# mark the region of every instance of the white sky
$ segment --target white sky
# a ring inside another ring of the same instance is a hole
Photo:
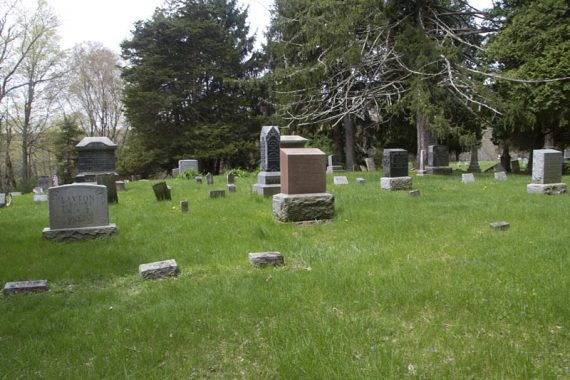
[[[119,45],[124,40],[130,38],[130,33],[136,21],[150,19],[155,9],[163,4],[163,0],[46,0],[53,9],[61,21],[60,34],[63,48],[69,48],[78,43],[86,41],[97,41],[119,53],[120,49]],[[245,6],[249,5],[248,19],[250,26],[250,33],[256,33],[256,46],[260,47],[264,32],[269,24],[270,18],[269,11],[273,4],[273,0],[237,0],[240,5]],[[491,7],[491,0],[470,0],[471,4],[478,8]]]

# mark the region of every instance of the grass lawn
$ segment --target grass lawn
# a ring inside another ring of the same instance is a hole
[[[410,197],[407,192],[383,192],[379,186],[380,173],[348,173],[350,186],[334,186],[329,174],[327,187],[336,198],[336,215],[332,223],[311,225],[279,224],[272,219],[271,200],[250,193],[254,177],[235,179],[238,192],[223,199],[208,199],[207,190],[226,186],[221,176],[213,187],[183,180],[171,180],[173,202],[156,202],[149,182],[127,183],[127,191],[119,194],[120,204],[110,206],[111,223],[116,223],[120,232],[111,238],[75,243],[59,243],[42,240],[41,229],[48,226],[47,204],[33,204],[31,194],[15,198],[12,207],[0,209],[0,282],[37,279],[50,280],[51,292],[30,295],[0,296],[0,379],[63,378],[67,379],[264,378],[302,379],[401,378],[550,378],[570,378],[570,195],[548,196],[525,192],[531,177],[510,175],[508,181],[496,182],[491,174],[478,174],[476,184],[461,184],[460,175],[413,177],[414,187],[420,189],[421,197]],[[182,269],[178,278],[144,282],[138,275],[138,264],[174,258]],[[254,269],[248,264],[247,252],[281,251],[287,265],[276,269]],[[504,220],[512,224],[508,231],[491,231],[489,223]],[[191,211],[184,215],[177,207],[180,200],[188,199]],[[355,185],[355,177],[366,177],[366,185]]]

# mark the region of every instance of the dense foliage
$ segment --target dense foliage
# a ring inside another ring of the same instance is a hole
[[[122,56],[128,62],[122,73],[126,84],[124,95],[127,120],[135,131],[147,171],[152,170],[152,163],[166,169],[173,167],[176,159],[189,158],[199,159],[205,170],[218,171],[223,164],[249,166],[259,128],[254,117],[256,110],[251,106],[247,86],[241,82],[250,76],[252,71],[247,59],[253,47],[253,39],[247,36],[246,11],[239,9],[236,0],[188,0],[169,2],[168,7],[157,10],[151,19],[137,23],[132,38],[122,44]]]

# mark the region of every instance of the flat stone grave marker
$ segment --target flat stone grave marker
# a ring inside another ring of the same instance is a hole
[[[189,210],[189,205],[187,200],[184,200],[180,202],[180,208],[182,212],[188,212]]]
[[[170,200],[171,200],[171,191],[169,187],[167,186],[166,182],[160,182],[154,185],[153,186],[153,190],[157,201]]]
[[[507,176],[505,172],[497,172],[493,174],[495,175],[494,176],[495,180],[503,181],[507,180]]]
[[[108,236],[117,232],[116,224],[109,224],[107,193],[107,186],[81,183],[52,187],[48,190],[49,228],[44,228],[43,235],[46,239],[51,239],[60,241],[67,240],[82,240]]]
[[[420,190],[416,189],[412,190],[410,190],[409,193],[410,196],[416,197],[420,196]]]
[[[365,179],[363,178],[356,178],[356,182],[357,184],[361,184],[361,185],[365,184]]]
[[[36,203],[44,202],[48,202],[48,194],[34,194],[33,197],[33,202]]]
[[[38,186],[39,187],[34,187],[32,191],[35,194],[40,194],[44,193],[44,192],[43,188]]]
[[[473,174],[474,173],[464,173],[466,174],[462,174],[462,183],[468,184],[471,183],[475,183],[475,178]]]
[[[508,222],[504,221],[500,221],[498,222],[494,222],[490,224],[491,229],[496,230],[507,230],[510,226],[510,224]]]
[[[209,193],[209,197],[212,198],[216,198],[225,197],[225,190],[210,190]]]
[[[19,293],[42,292],[49,290],[49,285],[47,280],[34,280],[30,281],[7,282],[3,289],[3,295],[10,295]]]
[[[197,176],[196,175],[195,180],[197,184],[202,184],[203,182],[203,178],[201,176]]]
[[[249,253],[248,256],[249,261],[252,266],[256,267],[279,266],[284,264],[284,258],[281,253],[277,252],[261,252],[259,253]]]
[[[207,173],[206,177],[207,181],[208,186],[209,185],[213,185],[214,181],[213,175],[211,173]]]
[[[171,259],[162,261],[143,264],[139,265],[139,274],[145,279],[156,279],[166,277],[173,277],[177,275],[178,271],[178,265],[174,259]]]
[[[20,192],[12,192],[10,193],[13,197],[22,196],[22,193]]]
[[[348,180],[346,176],[334,176],[333,181],[335,185],[347,185],[349,184]]]

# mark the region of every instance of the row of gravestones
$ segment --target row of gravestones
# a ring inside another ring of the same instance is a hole
[[[173,277],[177,276],[180,270],[178,265],[175,259],[170,259],[157,262],[147,263],[139,265],[139,275],[144,279],[158,279],[168,277]],[[30,280],[28,281],[15,281],[5,283],[2,292],[5,295],[12,295],[22,293],[29,293],[49,291],[49,284],[48,280]],[[284,265],[284,258],[282,254],[278,252],[258,252],[258,253],[248,253],[248,260],[252,266],[260,268],[271,266],[277,266]]]
[[[164,181],[153,185],[153,191],[157,200],[160,201],[167,200],[171,200],[171,188]],[[227,189],[229,193],[233,193],[237,191],[235,183],[235,174],[229,173],[227,176]],[[210,198],[214,198],[225,197],[225,190],[210,190],[209,193]],[[209,172],[206,176],[207,182],[210,186],[214,184],[214,176]],[[202,184],[203,182],[201,176],[196,176],[195,179],[197,184]],[[180,208],[184,208],[182,204]]]

